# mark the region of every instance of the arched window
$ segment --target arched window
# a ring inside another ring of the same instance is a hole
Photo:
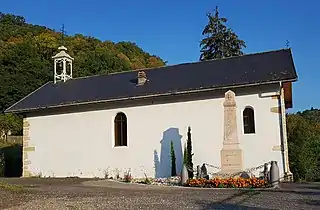
[[[244,109],[243,114],[243,119],[244,133],[246,134],[255,133],[255,127],[254,116],[254,112],[253,108],[250,108],[248,107]]]
[[[127,146],[127,118],[125,114],[121,112],[117,114],[114,121],[115,135],[115,146]]]

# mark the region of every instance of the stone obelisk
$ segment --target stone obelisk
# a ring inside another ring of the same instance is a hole
[[[220,173],[232,173],[239,172],[243,170],[243,155],[242,151],[239,146],[239,142],[237,128],[236,108],[235,93],[230,90],[225,93],[225,100],[223,105],[224,107],[224,132],[223,147],[220,154],[221,156],[221,167],[222,169]]]

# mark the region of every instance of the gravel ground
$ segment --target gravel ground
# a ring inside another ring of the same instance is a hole
[[[24,190],[20,191],[0,189],[0,209],[21,209],[25,210],[40,209],[60,210],[69,209],[320,209],[320,183],[292,184],[282,184],[281,189],[273,190],[246,190],[224,189],[205,189],[174,187],[153,186],[119,183],[114,181],[104,180],[66,179],[47,179],[31,178],[29,179],[2,179],[0,180],[12,184],[22,185]]]

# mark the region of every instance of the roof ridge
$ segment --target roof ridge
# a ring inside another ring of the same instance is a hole
[[[142,70],[145,71],[153,70],[157,69],[170,67],[174,66],[187,65],[202,63],[207,62],[211,62],[219,60],[224,60],[233,59],[241,57],[251,56],[255,55],[271,53],[288,50],[291,50],[291,48],[282,48],[277,50],[273,50],[258,52],[241,55],[229,57],[212,59],[203,61],[197,61],[184,63],[168,65],[164,66],[154,67],[145,68],[130,70],[118,72],[110,73],[106,73],[93,75],[80,77],[72,78],[71,80],[85,79],[93,77],[102,76],[107,76],[111,75],[122,74],[140,71]]]

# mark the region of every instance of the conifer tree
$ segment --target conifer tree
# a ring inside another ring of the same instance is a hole
[[[185,162],[186,160],[186,165],[188,170],[189,178],[193,178],[193,165],[192,158],[193,154],[192,153],[192,149],[191,132],[191,128],[190,126],[188,127],[187,140],[186,153],[186,157],[184,158],[186,158]]]
[[[176,170],[176,158],[174,149],[174,145],[172,141],[171,142],[171,176],[175,176],[177,175]]]
[[[246,46],[244,41],[239,39],[237,35],[231,29],[226,26],[227,18],[219,16],[218,6],[216,7],[215,14],[207,13],[208,23],[203,30],[202,35],[205,36],[200,43],[201,50],[200,61],[235,56],[243,55],[242,48],[245,48]]]
[[[183,157],[183,161],[184,165],[187,165],[187,148],[185,144],[184,146],[184,150]]]

